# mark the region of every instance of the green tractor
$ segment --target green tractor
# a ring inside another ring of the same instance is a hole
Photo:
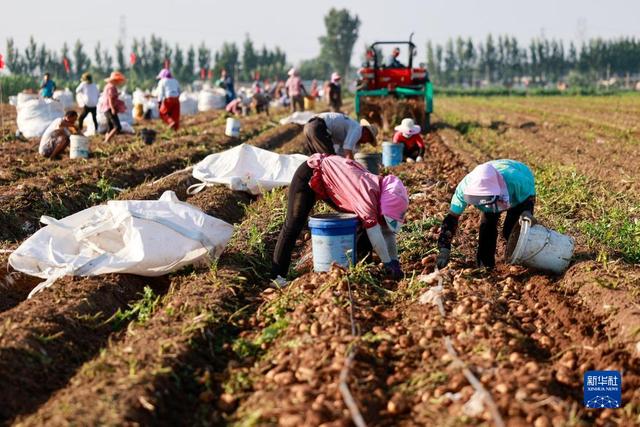
[[[381,126],[386,130],[405,117],[412,117],[421,127],[424,133],[429,132],[431,115],[433,111],[433,87],[425,67],[413,67],[413,62],[416,51],[416,46],[412,41],[413,33],[407,41],[402,42],[386,41],[373,43],[367,51],[367,64],[359,70],[360,77],[355,95],[355,110],[358,118],[364,118]],[[394,45],[393,64],[383,64],[379,48],[384,45]],[[398,46],[407,45],[408,59],[407,65],[402,64],[396,59],[400,52]]]

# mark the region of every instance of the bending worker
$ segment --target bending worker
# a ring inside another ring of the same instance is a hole
[[[513,228],[520,216],[532,218],[535,201],[535,192],[534,177],[530,169],[524,164],[514,160],[502,159],[488,162],[478,166],[459,183],[452,198],[450,211],[443,221],[438,241],[439,253],[437,260],[437,268],[443,268],[448,264],[452,240],[456,232],[460,216],[468,204],[473,205],[481,211],[477,257],[478,266],[490,268],[495,267],[495,255],[497,243],[497,227],[501,212],[507,212],[503,227],[503,238],[508,239]]]
[[[310,119],[308,123],[304,125],[304,134],[306,138],[306,149],[309,154],[319,153],[322,154],[337,154],[353,160],[354,152],[357,152],[357,145],[360,144],[370,143],[372,146],[376,146],[377,129],[366,120],[362,119],[360,123],[341,113],[328,112],[319,114]]]
[[[399,230],[408,206],[407,192],[400,179],[392,175],[382,177],[371,173],[355,161],[335,155],[314,154],[297,169],[288,191],[288,204],[285,222],[278,239],[273,256],[272,277],[286,277],[288,271],[295,242],[306,223],[309,215],[317,199],[324,200],[341,212],[352,213],[356,215],[365,229],[370,244],[385,266],[386,272],[395,279],[401,278],[403,274],[399,263],[396,242],[396,234]]]

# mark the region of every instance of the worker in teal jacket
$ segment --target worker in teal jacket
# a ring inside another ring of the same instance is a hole
[[[477,257],[478,266],[490,268],[495,267],[495,255],[497,243],[497,227],[501,212],[507,212],[503,227],[503,238],[508,239],[518,219],[522,216],[532,219],[535,201],[535,188],[533,172],[524,164],[514,160],[502,159],[488,162],[478,166],[459,183],[451,200],[450,211],[443,221],[438,241],[439,253],[437,260],[437,268],[443,268],[447,265],[449,260],[452,240],[456,232],[460,216],[468,205],[473,205],[481,211]]]

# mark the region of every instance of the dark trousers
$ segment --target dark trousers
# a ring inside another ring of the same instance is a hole
[[[90,114],[92,115],[92,118],[94,125],[95,132],[97,133],[98,129],[97,116],[97,107],[91,107],[83,106],[81,113],[79,117],[79,128],[82,132],[84,119]]]
[[[291,111],[293,112],[300,111],[304,111],[304,97],[301,95],[295,95],[297,96],[292,96],[290,100],[291,104]]]
[[[304,127],[304,134],[306,139],[305,144],[305,149],[308,155],[317,153],[324,154],[336,154],[334,150],[333,141],[324,120],[318,117],[313,117]]]
[[[313,170],[305,161],[297,170],[289,187],[287,211],[284,224],[278,238],[272,259],[272,277],[280,276],[286,277],[290,267],[292,253],[297,239],[305,225],[316,201],[316,194],[308,184],[313,174]],[[357,258],[361,259],[371,254],[372,247],[365,229],[359,226],[356,238]],[[338,208],[329,200],[325,201],[336,210]]]
[[[110,111],[112,110],[109,110],[105,112],[105,116],[107,120],[108,132],[112,131],[113,129],[117,129],[117,132],[120,133],[122,129],[122,127],[117,113],[115,115]]]
[[[272,277],[279,275],[285,278],[288,272],[291,260],[291,255],[297,239],[300,233],[304,227],[316,200],[316,195],[309,185],[309,181],[313,174],[313,169],[308,166],[306,162],[299,167],[294,175],[288,191],[288,202],[287,211],[284,224],[277,241],[272,260]]]
[[[500,213],[486,213],[482,212],[479,230],[479,239],[477,253],[477,261],[479,266],[483,266],[491,268],[495,266],[495,255],[497,244],[497,237],[498,233],[497,229]],[[520,215],[525,211],[530,211],[533,215],[535,200],[534,196],[526,200],[526,201],[507,210],[502,232],[503,236],[507,241]]]
[[[403,153],[404,161],[408,158],[411,158],[416,161],[417,157],[423,157],[424,155],[424,148],[422,148],[416,145],[417,146],[414,146],[412,150],[408,150],[405,145],[405,147]]]

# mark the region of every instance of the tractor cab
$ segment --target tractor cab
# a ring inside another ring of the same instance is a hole
[[[399,103],[408,103],[414,106],[408,110],[415,110],[410,114],[422,127],[423,131],[427,131],[430,124],[430,115],[433,110],[433,88],[428,76],[426,68],[422,66],[414,66],[414,60],[417,52],[416,47],[412,41],[413,33],[407,41],[379,41],[372,44],[366,51],[366,61],[363,67],[358,71],[359,77],[355,101],[355,107],[357,115],[374,121],[386,128],[389,124],[383,107],[376,107],[371,104],[380,104],[375,98],[386,98],[397,99]],[[389,54],[385,59],[383,50],[386,46]],[[406,58],[406,62],[401,61]]]

